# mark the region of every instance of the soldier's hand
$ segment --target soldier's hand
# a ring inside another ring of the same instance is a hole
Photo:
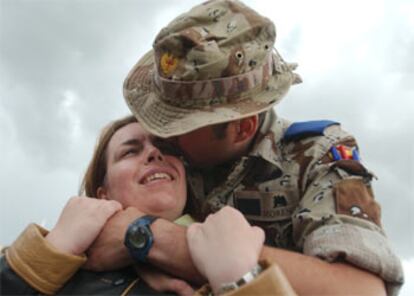
[[[111,201],[92,198],[75,196],[70,198],[62,211],[57,223],[45,239],[61,251],[67,253],[75,255],[80,255],[88,248],[98,235],[102,228],[109,218],[122,209],[121,203],[111,200]]]
[[[124,245],[124,237],[128,227],[134,220],[144,215],[141,211],[133,207],[129,207],[117,213],[107,221],[99,235],[87,251],[88,260],[84,266],[84,268],[96,271],[112,270],[124,267],[133,263],[133,260],[130,256],[127,249]]]
[[[189,296],[194,295],[194,289],[185,281],[181,279],[175,278],[165,273],[160,270],[148,265],[136,265],[135,268],[140,278],[150,287],[154,290],[160,293],[173,292],[179,295],[184,296]]]
[[[257,264],[259,255],[264,243],[264,233],[262,229],[250,226],[242,214],[234,208],[229,207],[225,207],[218,212],[207,217],[204,223],[195,223],[190,226],[187,231],[187,239],[192,259],[196,267],[209,281],[214,291],[217,291],[221,284],[238,280],[240,278]]]

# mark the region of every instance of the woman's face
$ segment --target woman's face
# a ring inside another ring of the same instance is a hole
[[[177,157],[169,155],[164,155],[153,144],[154,137],[144,130],[139,123],[131,123],[116,131],[109,142],[106,153],[107,163],[107,170],[104,185],[98,189],[98,197],[116,200],[122,204],[124,208],[131,206],[136,208],[145,213],[161,217],[169,220],[173,220],[177,218],[182,214],[186,201],[186,186],[185,171],[182,163]]]

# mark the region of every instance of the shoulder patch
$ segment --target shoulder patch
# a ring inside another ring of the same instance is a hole
[[[332,125],[339,125],[339,123],[334,121],[326,120],[315,120],[317,121],[296,122],[290,125],[286,131],[283,140],[288,141],[295,140],[311,136],[323,135],[324,130],[328,127]]]

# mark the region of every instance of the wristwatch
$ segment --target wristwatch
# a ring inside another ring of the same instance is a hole
[[[262,271],[264,269],[259,265],[261,264],[256,264],[253,268],[253,269],[248,272],[244,275],[238,280],[234,282],[226,283],[221,285],[217,294],[217,295],[221,295],[236,289],[250,282],[256,278]]]
[[[150,249],[152,247],[154,240],[152,232],[150,226],[158,217],[147,215],[137,219],[130,224],[125,235],[124,244],[128,249],[130,254],[134,260],[141,262],[145,262]]]

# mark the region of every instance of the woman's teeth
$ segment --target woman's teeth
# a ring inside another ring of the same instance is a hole
[[[146,184],[152,181],[157,180],[163,180],[161,179],[170,180],[168,181],[172,180],[172,178],[169,174],[165,173],[157,173],[150,175],[144,179],[143,185],[144,184]]]

